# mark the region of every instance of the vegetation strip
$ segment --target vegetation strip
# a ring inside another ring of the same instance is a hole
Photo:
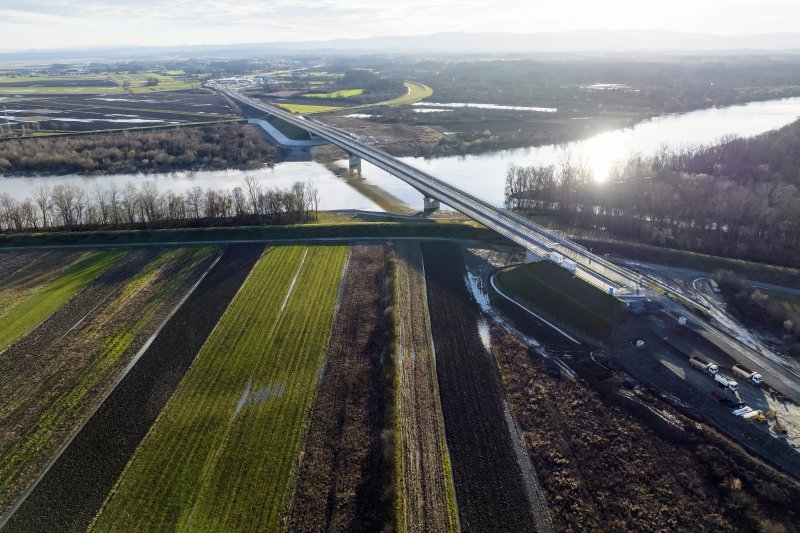
[[[445,437],[438,387],[435,357],[431,335],[421,250],[417,242],[403,242],[396,245],[395,315],[397,319],[397,370],[396,405],[398,490],[397,499],[398,531],[422,531],[451,532],[459,530],[458,515],[449,454]]]
[[[320,247],[310,249],[285,307],[281,305],[306,252],[306,247],[275,247],[265,253],[211,335],[148,436],[127,467],[91,527],[96,530],[169,529],[194,530],[278,530],[284,517],[303,427],[313,403],[318,373],[324,356],[346,249],[342,247]]]
[[[75,263],[62,274],[43,287],[33,295],[8,311],[0,319],[0,356],[14,342],[24,335],[72,297],[88,283],[100,274],[122,256],[124,252],[117,250],[103,250],[89,253],[86,257]]]
[[[387,399],[382,380],[383,367],[386,360],[385,328],[392,326],[385,321],[385,250],[383,245],[360,245],[352,248],[343,284],[343,291],[329,342],[327,362],[316,399],[287,526],[289,531],[341,531],[350,530],[381,531],[387,523],[391,504],[386,498],[391,466],[383,448],[382,432],[385,425]]]
[[[213,247],[192,249],[140,250],[128,254],[90,284],[83,293],[71,301],[22,341],[9,348],[6,357],[0,359],[0,465],[0,507],[4,507],[39,474],[59,449],[88,417],[123,368],[161,323],[186,289],[194,283],[210,259]],[[27,387],[18,387],[21,381],[27,382]]]
[[[427,285],[427,292],[443,415],[452,465],[461,526],[466,531],[530,531],[534,529],[534,520],[503,411],[504,392],[493,358],[483,345],[478,332],[479,308],[469,293],[464,279],[465,269],[460,250],[456,245],[439,243],[431,244],[422,244]]]
[[[217,263],[166,323],[136,363],[88,421],[5,525],[8,531],[41,531],[82,530],[89,524],[136,448],[144,437],[214,326],[228,305],[262,251],[264,246],[230,246]]]

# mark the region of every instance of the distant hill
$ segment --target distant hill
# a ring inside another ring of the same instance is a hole
[[[423,36],[392,36],[318,41],[153,47],[124,46],[80,49],[30,50],[0,53],[0,61],[92,59],[128,59],[159,56],[164,57],[249,57],[273,53],[312,51],[386,53],[420,52],[450,54],[544,53],[729,52],[737,51],[748,52],[800,52],[800,33],[776,33],[728,36],[678,32],[663,30],[578,30],[562,32],[542,32],[527,34],[503,33],[440,33]]]

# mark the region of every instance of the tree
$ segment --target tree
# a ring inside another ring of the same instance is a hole
[[[158,78],[154,76],[151,76],[146,79],[145,86],[152,87],[157,86],[160,82],[159,78]]]

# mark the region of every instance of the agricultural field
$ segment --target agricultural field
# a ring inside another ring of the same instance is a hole
[[[430,327],[421,249],[417,242],[403,241],[396,243],[395,283],[396,351],[396,418],[397,518],[399,531],[459,531],[458,512],[456,504],[449,453],[445,438],[437,378],[435,357]]]
[[[315,395],[317,379],[323,363],[346,254],[346,247],[294,247],[271,247],[258,262],[196,358],[192,366],[127,467],[91,527],[97,531],[151,529],[254,530],[279,531],[290,498],[297,458]]]
[[[346,98],[360,95],[365,91],[362,89],[344,89],[326,93],[308,93],[303,95],[303,97],[310,98],[331,99],[342,98]]]
[[[494,323],[491,328],[491,339],[513,413],[521,427],[529,453],[545,492],[556,531],[681,530],[688,526],[695,531],[789,531],[796,522],[800,490],[794,481],[756,460],[712,430],[681,415],[642,391],[638,393],[606,368],[585,357],[577,357],[569,364],[579,377],[572,376]]]
[[[125,85],[125,89],[131,93],[149,93],[162,91],[183,90],[196,88],[200,88],[200,81],[196,80],[189,80],[181,79],[178,74],[151,72],[137,72],[133,73],[114,73],[109,76],[120,86]]]
[[[134,452],[137,448],[248,274],[263,250],[262,245],[231,245],[225,250],[222,256],[167,321],[120,382],[81,429],[5,526],[8,531],[84,531],[93,518]]]
[[[384,386],[384,372],[391,369],[390,356],[387,352],[385,327],[389,326],[386,314],[386,251],[384,245],[358,245],[351,249],[338,307],[329,342],[324,374],[321,381],[296,482],[296,487],[287,524],[288,531],[382,531],[390,520],[391,500],[386,498],[393,458],[385,450],[382,434],[386,425],[388,400]]]
[[[70,76],[68,77],[0,77],[0,95],[7,94],[17,95],[34,94],[56,95],[61,94],[65,95],[74,94],[122,94],[122,90],[109,76]]]
[[[333,111],[342,109],[342,107],[333,106],[300,104],[288,103],[277,103],[277,105],[291,112],[299,114],[313,114]]]
[[[116,94],[112,93],[71,95],[11,95],[2,97],[3,113],[0,117],[5,129],[6,116],[14,134],[36,135],[142,127],[152,127],[236,119],[237,115],[230,109],[224,100],[214,93],[200,89],[141,94]]]
[[[77,260],[68,265],[64,270],[54,264],[55,272],[47,267],[48,255],[40,258],[45,271],[39,273],[36,262],[9,276],[9,282],[1,284],[4,303],[3,313],[0,317],[0,355],[11,345],[29,332],[81,290],[86,285],[114,263],[124,253],[118,250],[104,250],[78,255]],[[25,275],[26,268],[32,268],[34,277],[29,283],[21,283],[18,288],[14,281]]]
[[[128,252],[102,253],[99,258],[113,261],[78,293],[23,339],[9,347],[0,357],[0,419],[0,507],[5,508],[13,497],[44,467],[64,441],[74,433],[122,369],[160,324],[167,314],[210,261],[214,248],[164,250],[144,249]],[[49,293],[45,287],[36,296]],[[18,387],[24,381],[28,386]]]
[[[422,247],[426,277],[427,292],[444,424],[449,448],[461,527],[468,531],[530,531],[534,529],[535,519],[504,411],[504,392],[494,359],[482,342],[478,329],[479,309],[465,285],[465,266],[459,248],[454,244],[424,243]]]
[[[549,261],[539,261],[499,272],[497,276],[497,284],[502,291],[538,314],[570,330],[594,340],[601,340],[607,337],[613,325],[621,312],[621,303],[610,295],[605,293],[574,276],[566,270]]]

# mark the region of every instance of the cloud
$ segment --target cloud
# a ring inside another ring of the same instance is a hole
[[[247,42],[322,40],[340,37],[367,37],[377,35],[408,35],[452,31],[497,31],[528,32],[596,28],[626,29],[655,27],[681,31],[721,33],[751,33],[775,31],[796,31],[792,22],[800,17],[797,5],[791,0],[761,0],[756,11],[751,0],[673,0],[667,4],[654,0],[615,0],[608,2],[593,0],[561,0],[554,2],[521,0],[299,0],[0,0],[0,49],[43,47],[73,47],[124,44],[215,44]]]

